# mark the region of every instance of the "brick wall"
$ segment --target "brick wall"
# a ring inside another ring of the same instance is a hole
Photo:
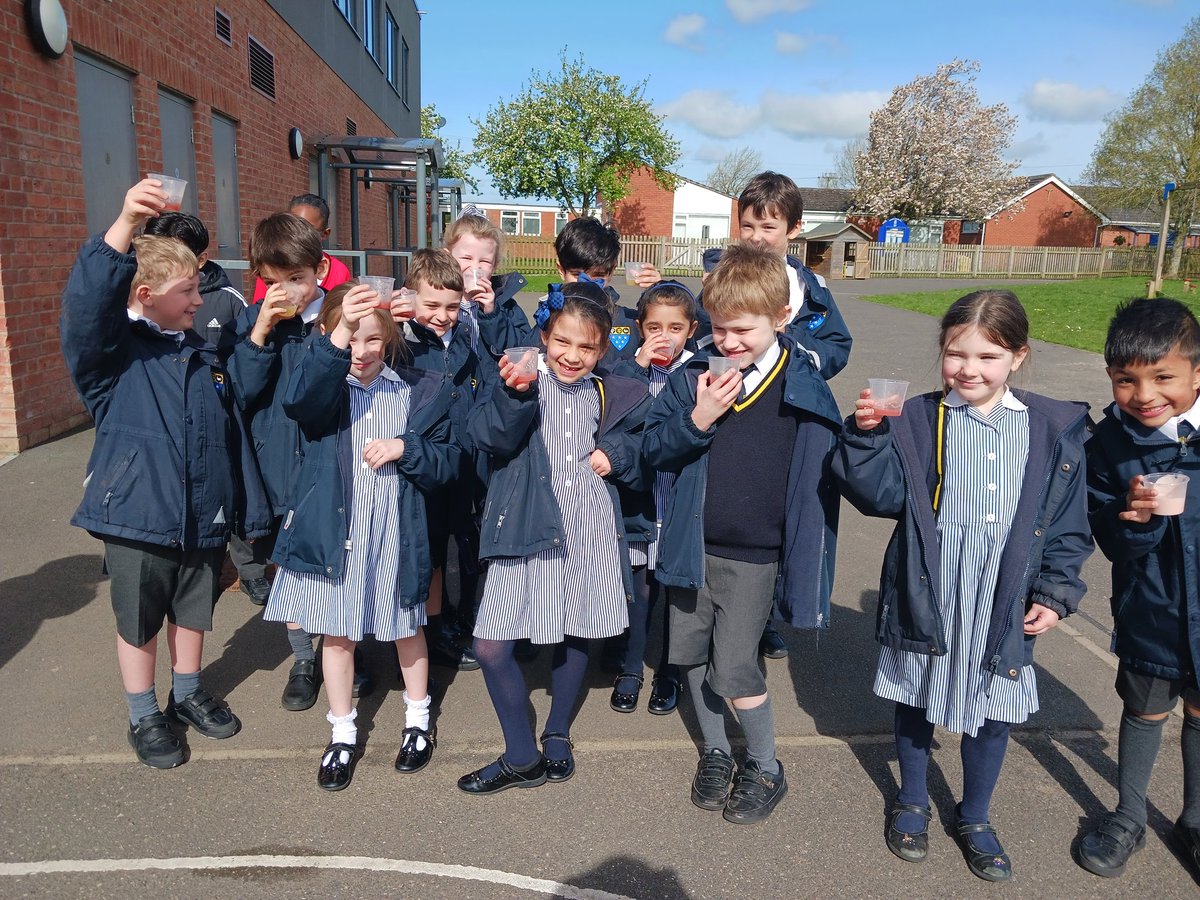
[[[110,2],[64,2],[73,46],[57,61],[37,54],[26,32],[21,0],[0,0],[0,255],[0,452],[17,452],[88,421],[64,368],[58,344],[58,300],[77,247],[87,238],[73,51],[76,47],[132,72],[139,172],[157,171],[163,163],[158,123],[158,92],[161,87],[194,100],[193,121],[195,150],[199,214],[217,241],[211,118],[214,111],[236,120],[242,252],[256,222],[309,188],[308,160],[291,161],[286,150],[286,131],[295,125],[307,136],[345,133],[345,118],[355,119],[359,134],[392,134],[365,104],[354,94],[263,0],[224,4],[233,21],[233,47],[214,37],[214,4],[200,0],[114,0]],[[275,54],[277,98],[274,102],[249,85],[247,49],[248,34]],[[360,192],[363,246],[387,247],[385,190]],[[349,246],[349,185],[343,172],[338,187],[340,245]]]
[[[673,234],[674,212],[674,192],[665,190],[659,185],[647,169],[639,169],[632,175],[627,196],[613,207],[613,224],[622,235],[637,236],[669,236]]]
[[[1014,215],[1004,211],[986,222],[982,243],[990,246],[1091,247],[1095,245],[1097,227],[1101,224],[1099,219],[1055,184],[1050,183],[1026,197],[1024,210]]]

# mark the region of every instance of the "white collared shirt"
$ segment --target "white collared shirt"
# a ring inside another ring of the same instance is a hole
[[[310,302],[300,315],[301,319],[304,324],[310,324],[316,320],[320,313],[325,297],[325,291],[319,287],[317,297]]]
[[[1006,387],[1005,392],[999,401],[1001,405],[1009,409],[1016,410],[1024,410],[1028,407],[1017,398],[1010,389]],[[949,407],[959,407],[968,405],[968,401],[961,396],[954,388],[944,398],[943,403]]]
[[[184,336],[184,332],[180,330],[163,329],[159,324],[141,314],[135,312],[131,309],[127,308],[127,312],[130,322],[142,322],[146,324],[153,330],[163,335],[173,337],[180,341]]]
[[[777,339],[751,366],[744,370],[742,375],[743,383],[743,396],[747,396],[755,390],[772,370],[780,357],[782,349]]]
[[[1172,441],[1179,441],[1178,431],[1180,422],[1186,421],[1191,426],[1193,433],[1200,432],[1200,396],[1189,410],[1181,415],[1172,417],[1157,429],[1157,432]]]

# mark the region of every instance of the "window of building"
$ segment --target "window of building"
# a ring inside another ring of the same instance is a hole
[[[568,220],[567,214],[562,211],[556,212],[555,221],[555,236],[557,237],[562,231]]]
[[[398,25],[389,10],[386,14],[385,25],[385,70],[388,81],[394,88],[398,88],[399,84],[398,70],[399,66],[399,57],[398,50],[400,41]]]
[[[406,107],[409,105],[409,61],[410,51],[406,40],[401,37],[401,57],[400,90],[401,98]]]
[[[501,229],[503,233],[514,235],[518,233],[518,212],[514,210],[501,210]]]
[[[363,14],[361,31],[364,47],[373,58],[378,58],[376,34],[376,7],[375,0],[362,0]]]
[[[355,25],[354,16],[354,0],[333,0],[334,5],[341,13],[346,20],[352,27]]]
[[[522,213],[522,234],[529,236],[541,236],[541,214],[537,212],[526,211]]]

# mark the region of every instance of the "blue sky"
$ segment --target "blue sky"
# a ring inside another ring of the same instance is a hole
[[[1004,103],[1020,120],[1008,155],[1021,161],[1020,174],[1054,173],[1076,183],[1102,131],[1104,116],[1119,108],[1150,72],[1158,51],[1177,39],[1186,23],[1200,11],[1196,0],[1051,0],[969,4],[916,0],[698,0],[679,2],[620,0],[584,4],[560,0],[417,0],[422,11],[422,100],[435,103],[447,122],[441,136],[469,148],[475,131],[471,118],[482,119],[490,107],[521,92],[531,72],[553,69],[562,48],[630,84],[647,80],[647,94],[683,148],[676,171],[701,183],[724,153],[747,145],[760,151],[766,167],[787,173],[802,186],[815,186],[846,140],[866,134],[870,111],[884,102],[893,88],[958,56],[981,63],[975,86],[983,104]],[[483,199],[499,197],[479,172]]]

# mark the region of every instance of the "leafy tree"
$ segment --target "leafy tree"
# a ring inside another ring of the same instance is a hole
[[[739,196],[753,176],[764,170],[763,159],[759,152],[747,146],[743,146],[726,154],[709,172],[706,180],[709,187],[734,197]]]
[[[534,74],[522,93],[508,101],[499,101],[477,125],[476,154],[498,191],[505,197],[533,196],[556,200],[564,210],[583,216],[590,215],[600,201],[611,205],[627,195],[630,177],[635,170],[646,166],[661,186],[672,191],[677,179],[668,171],[679,157],[679,143],[666,131],[645,95],[646,81],[628,87],[618,78],[585,65],[582,56],[570,59],[562,52],[559,71]]]
[[[1160,201],[1164,182],[1200,182],[1200,16],[1190,21],[1177,41],[1160,52],[1151,73],[1120,110],[1109,116],[1084,177],[1105,188],[1104,198],[1115,205],[1138,208]],[[1168,276],[1177,278],[1185,242],[1182,238],[1196,219],[1200,189],[1176,192],[1172,197],[1172,230],[1181,237],[1175,241],[1168,267]]]
[[[1017,122],[1004,105],[982,106],[973,84],[979,63],[957,59],[939,66],[934,74],[921,76],[895,89],[887,103],[871,115],[867,149],[855,156],[857,210],[879,216],[897,215],[910,221],[946,214],[959,214],[972,219],[983,219],[1021,193],[1025,181],[1013,175],[1020,163],[1003,159]]]
[[[461,179],[473,190],[478,191],[478,182],[470,174],[470,169],[474,162],[474,154],[462,151],[460,142],[456,141],[452,144],[443,140],[444,163],[439,170],[439,177]],[[434,104],[430,103],[421,108],[421,138],[438,138],[440,129],[444,123]]]

